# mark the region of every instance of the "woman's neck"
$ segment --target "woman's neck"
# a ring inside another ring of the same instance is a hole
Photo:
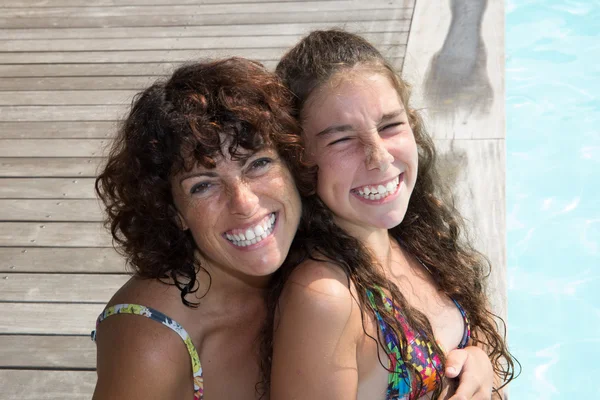
[[[197,270],[197,280],[198,290],[196,290],[191,301],[197,302],[199,301],[205,304],[230,304],[247,301],[249,302],[253,299],[263,299],[265,295],[267,286],[272,276],[251,276],[243,274],[238,271],[233,271],[213,265],[205,260],[199,260],[202,267]]]

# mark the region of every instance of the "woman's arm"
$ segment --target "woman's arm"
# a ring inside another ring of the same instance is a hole
[[[273,356],[271,380],[271,400],[346,400],[357,399],[358,375],[356,353],[358,335],[357,326],[361,327],[359,306],[351,295],[345,275],[336,267],[323,262],[309,261],[297,268],[286,284],[280,300],[274,334]]]
[[[182,340],[169,328],[147,318],[131,315],[116,315],[108,318],[98,326],[97,339],[97,369],[98,379],[92,400],[138,399],[151,400],[193,399],[193,383],[190,357]]]

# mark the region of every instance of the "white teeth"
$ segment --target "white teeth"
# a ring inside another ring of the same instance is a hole
[[[276,218],[275,213],[272,213],[267,220],[262,222],[251,228],[246,229],[244,233],[233,234],[225,233],[225,237],[235,245],[241,247],[245,247],[259,242],[268,237],[272,233],[274,225]]]
[[[385,186],[381,184],[376,187],[370,187],[366,186],[360,189],[356,192],[362,197],[369,200],[377,200],[385,198],[394,192],[395,192],[398,187],[399,182],[399,178],[397,177],[385,185]]]
[[[254,230],[255,235],[260,237],[261,236],[262,236],[264,232],[264,228],[260,225],[258,225]]]

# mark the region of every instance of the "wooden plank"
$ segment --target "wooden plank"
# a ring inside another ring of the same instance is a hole
[[[148,15],[141,19],[138,15],[115,16],[106,16],[46,17],[42,18],[34,17],[26,17],[14,18],[4,16],[0,17],[0,26],[10,29],[21,28],[102,28],[125,27],[199,26],[214,25],[253,25],[257,20],[257,13],[211,14],[191,14],[185,13],[181,15]],[[410,20],[412,15],[412,8],[406,7],[398,7],[394,9],[368,9],[358,10],[342,8],[337,10],[328,11],[288,12],[272,12],[264,13],[264,6],[260,14],[260,22],[264,24],[276,24],[322,22],[330,23],[332,26],[338,23],[364,21]],[[412,4],[412,0],[402,0]]]
[[[300,39],[302,35],[288,35],[276,36],[271,36],[189,37],[128,38],[126,41],[121,38],[99,39],[90,38],[80,39],[42,39],[8,40],[0,41],[0,48],[6,52],[26,51],[31,52],[53,52],[62,51],[66,52],[81,51],[128,51],[151,50],[201,50],[251,48],[255,49],[264,48],[270,48],[293,47]],[[361,36],[378,46],[393,46],[406,44],[408,32],[403,32],[384,33],[366,33]]]
[[[154,78],[162,77],[170,75],[176,67],[180,66],[186,62],[194,61],[196,58],[173,63],[159,62],[155,63],[147,62],[133,62],[126,64],[121,64],[117,62],[111,63],[94,63],[72,64],[57,63],[45,64],[35,64],[36,60],[32,59],[34,63],[10,64],[0,64],[0,77],[4,78],[19,77],[79,77],[130,76],[146,76]],[[394,52],[390,49],[391,55],[387,59],[401,68],[403,56],[399,51]],[[274,70],[279,60],[273,60],[260,60],[261,64],[270,70]],[[99,89],[107,89],[103,87]]]
[[[506,290],[505,271],[506,262],[505,247],[505,235],[506,229],[505,212],[505,139],[441,139],[435,141],[439,154],[439,169],[448,186],[452,191],[457,201],[457,206],[468,224],[469,236],[474,242],[475,246],[489,258],[492,264],[492,274],[488,281],[488,293],[495,311],[505,315],[504,303]]]
[[[258,20],[256,24],[248,25],[225,25],[174,27],[162,27],[158,29],[150,27],[136,27],[107,29],[101,28],[66,28],[44,29],[0,29],[0,40],[10,39],[14,40],[37,39],[68,39],[131,38],[170,37],[211,37],[289,35],[303,35],[317,29],[328,29],[332,27],[331,22],[309,23],[275,24],[262,24]],[[335,25],[350,32],[361,33],[377,33],[408,32],[410,20],[387,20],[375,22],[365,21],[342,23]]]
[[[88,77],[113,76],[150,76],[154,77],[170,75],[176,67],[184,63],[177,63],[163,62],[161,63],[121,63],[99,64],[10,64],[0,65],[0,77],[4,78],[21,77],[49,77],[54,76],[71,77],[84,76]]]
[[[96,199],[93,178],[36,178],[0,178],[0,199]]]
[[[107,146],[111,144],[109,140],[105,139],[8,139],[0,139],[0,157],[104,157],[108,152]]]
[[[0,91],[0,106],[11,105],[111,105],[117,105],[130,104],[134,95],[139,92],[136,90],[82,90],[74,91],[67,90],[63,91]]]
[[[105,304],[79,304],[73,303],[69,304],[59,303],[0,303],[0,334],[52,334],[75,335],[88,335],[95,327],[95,321],[97,317],[104,308]]]
[[[4,0],[0,8],[19,7],[89,7],[89,4],[81,0]],[[165,0],[95,0],[93,6],[129,6],[133,5],[146,6],[153,6],[165,4]],[[199,4],[213,4],[236,3],[269,3],[274,0],[177,0],[174,4],[181,5],[190,4],[194,5]],[[279,2],[296,2],[299,0],[276,0]],[[323,1],[333,1],[331,0],[320,0]]]
[[[438,138],[504,138],[504,72],[503,9],[502,2],[488,2],[488,8],[483,15],[484,19],[480,21],[473,20],[478,14],[475,5],[469,12],[457,10],[453,21],[449,3],[444,3],[443,7],[430,2],[423,2],[416,7],[403,75],[414,84],[413,96],[414,104],[425,111],[431,133]],[[441,64],[452,62],[453,68]]]
[[[0,199],[0,221],[32,221],[45,222],[49,221],[58,222],[68,221],[99,222],[103,221],[103,212],[97,200],[69,200],[62,199],[58,200],[50,199]]]
[[[0,121],[78,121],[82,120],[91,121],[101,121],[118,119],[125,115],[128,107],[121,105],[90,105],[88,106],[0,106]]]
[[[104,228],[101,223],[65,222],[51,222],[47,223],[25,222],[0,222],[0,246],[39,247],[54,247],[58,246],[69,247],[111,247],[112,243],[112,239],[110,235]]]
[[[75,178],[96,177],[99,166],[103,163],[102,159],[96,158],[0,158],[0,177],[71,177]]]
[[[155,50],[133,51],[67,52],[38,52],[34,53],[22,52],[0,52],[0,64],[8,64],[73,63],[125,63],[187,62],[199,59],[215,59],[234,56],[244,57],[260,61],[271,60],[278,60],[288,48],[263,48],[261,49],[222,49],[200,50]],[[128,89],[132,87],[103,87],[103,89]],[[13,90],[19,89],[12,86]]]
[[[409,40],[403,73],[413,84],[414,106],[428,111],[428,128],[438,138],[471,140],[455,140],[448,146],[454,153],[463,152],[468,163],[461,168],[460,177],[457,181],[458,208],[473,224],[475,244],[490,260],[493,266],[488,290],[493,312],[506,318],[505,194],[504,138],[505,134],[504,57],[504,3],[488,1],[470,4],[463,2],[417,2]],[[467,169],[478,173],[466,173]]]
[[[80,400],[89,399],[92,397],[97,379],[96,371],[57,371],[35,370],[0,370],[0,387],[3,388],[2,392],[3,399],[35,400],[43,399],[46,400]]]
[[[118,275],[68,274],[36,274],[14,273],[3,273],[0,282],[0,301],[15,302],[67,302],[106,303],[110,298],[130,277],[123,274]]]
[[[38,138],[109,138],[113,136],[117,129],[117,121],[45,121],[41,122],[37,122],[0,122],[0,138],[4,139],[15,138],[27,138],[31,139]]]
[[[149,76],[114,76],[102,77],[97,76],[93,77],[26,77],[6,78],[0,77],[0,90],[7,91],[38,91],[61,90],[81,90],[85,91],[92,90],[138,90],[149,86],[157,80],[157,77]]]
[[[268,68],[272,68],[288,48],[274,48],[272,49],[237,49],[203,50],[136,51],[92,52],[47,52],[29,53],[25,52],[7,53],[0,53],[0,64],[81,63],[119,63],[126,62],[131,63],[164,62],[187,62],[196,60],[217,59],[237,56],[259,61]],[[389,58],[404,58],[405,45],[389,47],[382,46],[380,50]],[[87,83],[93,85],[99,89],[131,89],[131,83],[129,86],[122,84],[110,87],[100,86],[93,80],[88,79]],[[20,90],[17,86],[7,81],[0,88],[2,90]],[[131,77],[124,82],[132,82]],[[80,86],[86,90],[90,87]],[[74,88],[67,86],[62,89]]]
[[[53,368],[70,369],[96,369],[96,346],[89,336],[73,336],[13,335],[0,335],[0,366],[4,369],[13,368],[44,369]]]
[[[131,269],[125,266],[125,259],[112,248],[68,248],[0,247],[0,273],[6,272],[33,273],[107,273],[119,274],[130,273]]]
[[[73,7],[43,7],[5,8],[2,14],[6,17],[24,18],[75,17],[83,16],[90,17],[113,17],[134,15],[138,17],[161,15],[192,15],[196,16],[230,14],[265,14],[265,4],[256,3],[220,4],[198,5],[172,5],[164,3],[150,7],[145,6]],[[344,9],[349,9],[358,11],[367,10],[394,10],[402,7],[409,8],[410,0],[392,2],[385,0],[372,0],[368,2],[358,1],[349,2],[344,0],[340,1],[323,1],[272,2],[268,4],[269,13],[278,13],[319,12],[336,11]]]

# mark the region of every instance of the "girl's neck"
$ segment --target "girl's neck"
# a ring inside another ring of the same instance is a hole
[[[385,271],[389,271],[389,266],[391,262],[394,241],[387,229],[383,228],[348,226],[340,226],[343,228],[352,236],[359,240],[369,251],[378,263]]]

